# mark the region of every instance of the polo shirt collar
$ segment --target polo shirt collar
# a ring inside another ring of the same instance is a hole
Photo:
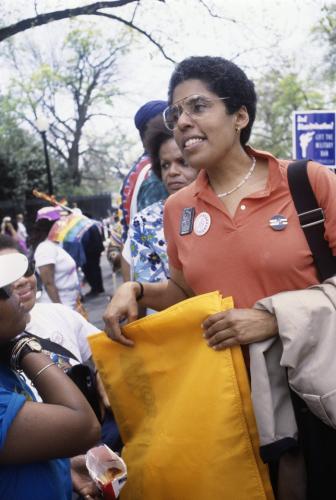
[[[268,179],[264,190],[257,193],[251,197],[260,197],[267,196],[279,186],[279,184],[282,180],[282,176],[279,162],[273,155],[268,152],[256,150],[249,146],[245,146],[245,150],[250,156],[254,156],[257,158],[266,159],[268,162],[269,171],[268,175]],[[213,198],[215,195],[209,183],[206,170],[201,169],[194,183],[193,196],[198,196],[206,201],[214,202]]]

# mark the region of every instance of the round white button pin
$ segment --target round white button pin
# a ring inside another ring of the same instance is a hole
[[[206,212],[202,212],[196,216],[194,223],[194,231],[196,235],[201,236],[205,234],[206,234],[210,227],[211,223],[211,219],[210,215]]]

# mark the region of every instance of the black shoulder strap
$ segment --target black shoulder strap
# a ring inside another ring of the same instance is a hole
[[[304,232],[313,256],[320,280],[322,281],[336,274],[336,259],[333,255],[328,243],[324,237],[325,228],[324,223],[325,219],[323,210],[319,207],[310,183],[307,171],[307,160],[292,162],[288,168],[288,179],[290,191],[297,211],[301,226]]]
[[[52,341],[48,338],[42,338],[35,334],[33,334],[25,330],[24,333],[29,336],[34,337],[36,337],[39,341],[43,349],[53,353],[58,354],[65,357],[71,358],[79,362],[78,358],[70,351],[61,345],[56,343]]]

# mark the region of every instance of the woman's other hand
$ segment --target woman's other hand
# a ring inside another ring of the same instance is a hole
[[[130,323],[138,318],[138,308],[137,297],[141,291],[140,288],[139,283],[135,282],[127,282],[119,287],[108,306],[103,316],[105,323],[105,330],[107,334],[111,339],[124,345],[130,347],[134,347],[134,342],[126,337],[122,332],[121,324],[125,322]]]
[[[232,310],[224,311],[210,316],[203,322],[204,336],[209,346],[216,350],[219,350],[239,344],[248,344],[264,340],[277,335],[278,330],[276,317],[268,312],[255,309],[230,309]]]
[[[78,456],[71,458],[71,476],[73,485],[73,489],[85,499],[90,500],[97,500],[102,498],[100,491],[92,479],[89,475],[86,465],[85,460],[85,455],[78,455]]]

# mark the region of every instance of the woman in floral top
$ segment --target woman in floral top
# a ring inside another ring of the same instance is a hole
[[[130,226],[130,232],[133,279],[148,282],[156,282],[161,281],[169,277],[167,252],[163,229],[163,209],[165,200],[161,200],[140,211],[133,219]],[[186,163],[173,137],[173,133],[165,128],[162,117],[158,116],[147,130],[146,137],[146,149],[151,157],[153,171],[162,181],[170,195],[191,183],[197,177],[197,171]]]

